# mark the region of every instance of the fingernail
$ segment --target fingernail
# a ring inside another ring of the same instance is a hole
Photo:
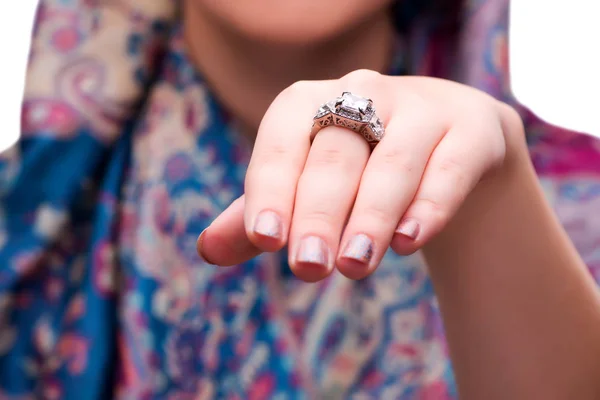
[[[420,229],[418,222],[412,219],[408,219],[401,222],[395,232],[406,236],[415,241],[419,233]]]
[[[353,237],[347,244],[342,254],[342,258],[351,260],[367,265],[369,264],[373,255],[373,242],[367,235],[363,234],[358,234]]]
[[[276,239],[280,239],[282,234],[282,226],[281,219],[277,213],[273,211],[269,210],[262,210],[257,216],[254,225],[253,232],[259,235]]]
[[[214,264],[207,260],[203,253],[203,243],[205,232],[206,232],[208,228],[205,228],[201,233],[198,238],[197,243],[197,252],[200,259],[204,262],[209,264],[214,265]]]
[[[315,236],[307,236],[300,243],[296,259],[296,263],[304,263],[318,265],[327,268],[328,264],[329,254],[327,246],[324,240]]]

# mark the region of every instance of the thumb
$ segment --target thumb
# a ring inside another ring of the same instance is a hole
[[[197,250],[200,257],[210,264],[221,266],[231,266],[247,261],[261,253],[259,249],[251,243],[247,236],[244,224],[244,210],[245,206],[244,195],[237,199],[224,211],[214,220],[212,224],[201,233],[197,242]]]

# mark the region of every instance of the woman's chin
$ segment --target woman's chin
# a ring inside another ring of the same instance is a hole
[[[288,24],[279,22],[269,21],[264,23],[240,25],[235,26],[236,31],[248,39],[271,44],[276,44],[296,46],[308,46],[325,42],[334,38],[340,34],[340,27],[330,26],[323,24],[316,24],[312,21],[301,25],[296,21]]]
[[[249,39],[263,42],[299,45],[308,45],[320,43],[334,38],[346,31],[360,25],[380,12],[385,11],[392,0],[374,0],[370,1],[358,0],[332,0],[328,3],[318,0],[307,0],[303,1],[293,0],[286,1],[262,0],[243,1],[187,0],[196,3],[187,10],[195,8],[220,24],[226,29],[236,32]]]

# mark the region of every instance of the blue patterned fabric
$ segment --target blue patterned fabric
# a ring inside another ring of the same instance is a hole
[[[51,399],[157,399],[178,400],[221,399],[455,399],[456,391],[436,300],[420,254],[403,258],[389,252],[374,276],[356,283],[336,274],[318,284],[301,283],[292,276],[281,254],[265,255],[238,267],[223,270],[204,264],[195,253],[196,236],[243,190],[243,177],[251,150],[189,62],[176,20],[176,2],[169,0],[121,0],[109,2],[42,0],[39,7],[23,106],[23,133],[18,145],[0,155],[0,400]],[[472,1],[451,12],[404,4],[396,70],[461,80],[513,104],[506,76],[506,0]],[[532,156],[551,202],[596,278],[600,277],[600,144],[590,137],[548,126],[521,108],[529,133]]]

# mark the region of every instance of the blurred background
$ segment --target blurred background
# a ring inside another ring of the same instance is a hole
[[[544,119],[554,124],[600,137],[600,24],[598,20],[598,2],[590,0],[571,0],[567,5],[564,1],[552,0],[512,0],[511,21],[511,67],[513,91],[519,100]],[[4,150],[17,140],[19,132],[20,106],[31,31],[37,0],[21,0],[17,2],[3,3],[0,13],[0,48],[3,54],[0,77],[0,96],[2,128],[0,132],[0,151]],[[597,38],[598,46],[594,49],[589,48],[590,37]],[[544,14],[538,12],[543,4]]]

